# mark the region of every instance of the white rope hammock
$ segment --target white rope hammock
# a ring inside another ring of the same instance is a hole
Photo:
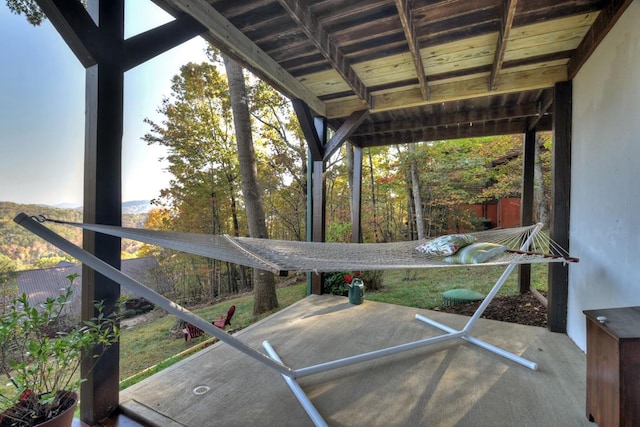
[[[458,330],[418,314],[416,319],[444,332],[444,334],[297,369],[285,365],[271,345],[266,340],[262,344],[268,355],[263,354],[179,305],[133,279],[107,263],[63,238],[42,224],[47,219],[31,217],[21,212],[14,218],[15,222],[66,252],[101,274],[160,307],[210,334],[266,366],[280,373],[316,427],[328,425],[297,382],[299,378],[432,345],[459,338],[533,370],[538,368],[536,363],[472,336],[469,332],[518,264],[541,262],[578,262],[541,232],[541,225],[505,230],[495,230],[473,233],[478,241],[502,244],[513,249],[482,264],[461,264],[465,266],[480,265],[507,265],[499,279],[463,328]],[[310,243],[216,236],[187,233],[174,233],[99,225],[66,223],[103,233],[139,241],[280,273],[288,271],[304,271],[308,272],[354,270],[372,270],[404,268],[452,267],[458,264],[444,264],[441,258],[427,257],[416,250],[416,242],[369,244]]]
[[[109,235],[133,240],[210,258],[265,270],[282,275],[288,272],[320,272],[431,268],[441,267],[481,266],[560,262],[564,263],[577,261],[544,233],[536,233],[527,252],[520,250],[521,245],[532,233],[537,225],[505,229],[495,229],[471,233],[479,242],[496,243],[508,247],[507,251],[482,264],[452,264],[445,262],[444,258],[421,253],[415,249],[422,242],[410,241],[387,243],[344,243],[306,242],[238,237],[129,228],[114,226],[76,223],[37,217],[38,222],[47,221],[69,225]]]

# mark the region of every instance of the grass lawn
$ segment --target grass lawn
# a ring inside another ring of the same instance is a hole
[[[504,270],[504,267],[461,267],[459,268],[432,268],[412,271],[400,270],[387,271],[384,275],[384,288],[379,291],[365,291],[365,299],[375,301],[420,308],[432,309],[442,304],[442,292],[456,288],[472,289],[485,294],[489,291]],[[204,347],[211,339],[205,336],[194,339],[192,343],[187,343],[181,338],[172,337],[168,331],[178,322],[174,315],[164,315],[155,320],[143,323],[122,331],[120,352],[121,356],[120,372],[121,388],[129,386]],[[232,323],[233,328],[243,328],[271,314],[266,313],[258,317],[253,316],[253,295],[246,295],[192,311],[205,319],[213,319],[226,313],[229,306],[236,305],[236,310]],[[303,298],[306,293],[306,282],[277,289],[280,310]],[[547,291],[547,264],[532,266],[532,281],[539,291]],[[517,294],[517,270],[514,270],[499,294]]]
[[[187,355],[174,356],[191,349],[196,350],[202,347],[203,343],[209,339],[207,335],[194,339],[191,343],[187,343],[182,337],[178,338],[172,337],[169,331],[177,323],[177,317],[170,315],[162,315],[155,320],[142,323],[127,329],[122,329],[120,352],[120,381],[127,380],[120,384],[122,389],[178,361]],[[191,311],[205,319],[214,319],[224,314],[231,305],[236,305],[236,311],[232,320],[232,328],[237,329],[244,328],[273,313],[269,312],[257,317],[253,317],[253,295],[247,295],[232,299],[213,305]],[[303,298],[306,294],[306,282],[277,289],[278,300],[280,310]],[[140,375],[136,375],[147,369],[161,363],[163,364]]]
[[[442,305],[442,293],[450,289],[461,288],[474,290],[486,295],[496,282],[504,270],[504,266],[496,267],[469,267],[447,268],[430,268],[410,271],[402,270],[394,270],[385,272],[384,279],[384,287],[381,291],[371,292],[365,291],[365,299],[382,302],[412,307],[431,309]],[[537,264],[532,266],[532,282],[538,291],[547,291],[547,280],[548,264]],[[517,267],[509,277],[499,294],[506,295],[518,293],[517,272]]]

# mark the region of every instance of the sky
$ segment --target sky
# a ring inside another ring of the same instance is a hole
[[[0,57],[2,61],[0,68],[0,200],[18,203],[55,205],[66,204],[81,206],[83,198],[84,120],[85,99],[85,70],[50,23],[46,21],[39,27],[32,27],[23,16],[11,14],[4,0],[0,2]],[[123,156],[123,201],[148,200],[159,196],[160,189],[167,187],[171,176],[166,170],[166,164],[159,160],[165,153],[162,147],[148,145],[141,139],[151,128],[142,121],[147,118],[159,123],[163,119],[157,112],[162,100],[170,95],[170,79],[179,72],[180,66],[190,61],[198,62],[205,61],[205,42],[199,37],[191,40],[125,73]],[[147,0],[125,1],[125,39],[167,22],[172,18]]]

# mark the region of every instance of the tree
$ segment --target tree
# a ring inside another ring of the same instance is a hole
[[[412,156],[410,163],[412,191],[414,202],[417,235],[420,240],[425,237],[424,222],[422,205],[421,192],[420,176],[417,162],[415,158],[416,150],[415,144],[409,144],[409,151]]]
[[[303,240],[305,235],[307,188],[307,146],[299,123],[289,100],[262,81],[258,81],[247,88],[250,112],[255,126],[254,133],[257,151],[256,156],[259,160],[257,165],[262,189],[262,199],[269,226],[268,233],[271,238]]]
[[[240,171],[242,178],[241,185],[245,203],[245,209],[250,236],[258,238],[268,238],[265,218],[258,181],[249,110],[247,104],[247,94],[243,72],[241,67],[227,56],[223,55],[224,64],[226,69],[234,121]],[[254,315],[261,314],[278,306],[277,297],[275,290],[275,280],[272,273],[264,270],[254,269]]]
[[[39,25],[46,19],[46,15],[44,13],[37,4],[36,0],[6,0],[6,3],[10,11],[18,15],[23,14],[26,18],[29,23],[35,26]]]
[[[205,233],[239,235],[243,233],[240,211],[237,207],[239,195],[239,172],[232,115],[227,83],[219,67],[211,63],[189,63],[181,67],[180,73],[172,79],[172,96],[164,100],[159,111],[166,119],[160,124],[145,120],[151,127],[151,131],[142,138],[148,143],[162,145],[168,148],[168,170],[175,176],[170,182],[170,187],[161,191],[161,198],[153,203],[165,206],[165,212],[157,218],[163,227],[175,230]],[[188,303],[211,297],[222,292],[222,280],[230,293],[238,290],[237,280],[243,280],[244,276],[237,273],[237,266],[199,257],[183,254],[161,257],[168,270],[174,270],[174,282]],[[245,290],[250,285],[243,281],[241,285]]]
[[[536,215],[536,221],[548,226],[549,220],[549,201],[547,197],[549,193],[545,184],[544,176],[545,169],[548,171],[550,167],[550,159],[548,159],[550,150],[546,149],[547,159],[542,153],[546,143],[550,144],[551,139],[548,134],[544,136],[538,132],[536,136],[534,156],[534,203]]]

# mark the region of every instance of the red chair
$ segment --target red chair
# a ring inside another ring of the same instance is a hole
[[[211,322],[214,326],[224,330],[228,324],[230,326],[231,320],[235,312],[236,306],[232,305],[227,312],[227,314],[220,317],[221,318],[216,319]],[[203,330],[188,322],[186,326],[182,331],[186,342],[191,342],[193,338],[199,337],[204,334]]]
[[[215,320],[211,323],[217,327],[224,330],[228,324],[230,327],[230,323],[233,316],[236,308],[233,304],[228,310],[226,315],[223,316],[218,319]]]

